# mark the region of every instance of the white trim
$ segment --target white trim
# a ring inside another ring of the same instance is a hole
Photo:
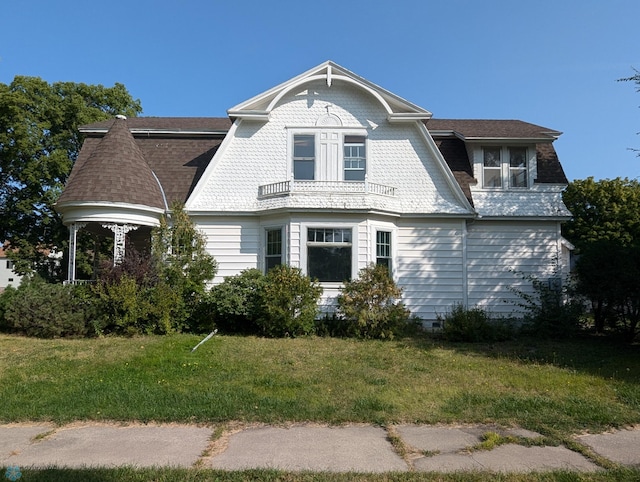
[[[130,224],[149,226],[159,226],[161,216],[165,214],[165,210],[142,205],[123,203],[95,202],[86,201],[88,202],[72,202],[56,205],[56,209],[62,216],[64,225],[70,225],[71,223],[88,222]]]

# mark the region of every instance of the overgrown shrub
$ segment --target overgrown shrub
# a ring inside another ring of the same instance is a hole
[[[524,314],[522,328],[523,332],[544,338],[559,339],[567,338],[576,334],[582,329],[585,309],[583,301],[576,296],[569,280],[563,280],[557,277],[553,277],[548,280],[542,280],[532,275],[522,275],[523,279],[530,281],[533,289],[531,293],[513,287],[512,291],[520,297],[516,304]]]
[[[442,334],[444,338],[450,341],[461,342],[469,342],[473,343],[480,342],[502,341],[511,338],[514,334],[514,330],[510,323],[506,320],[500,319],[492,319],[486,311],[479,307],[467,308],[461,304],[455,304],[450,311],[443,315],[437,315],[442,327]]]
[[[5,324],[11,331],[30,336],[46,338],[85,336],[87,332],[88,311],[82,302],[82,298],[75,296],[75,287],[48,283],[38,279],[24,281],[19,288],[10,292],[10,302],[3,308]]]
[[[322,293],[322,289],[317,281],[312,280],[302,273],[300,269],[281,264],[269,270],[264,280],[264,284],[259,292],[260,313],[256,321],[258,326],[265,335],[274,337],[307,335],[313,332],[315,319],[318,312],[318,302]]]
[[[337,300],[338,308],[338,313],[346,325],[348,333],[352,336],[367,339],[375,338],[384,339],[391,339],[402,331],[408,326],[410,318],[410,312],[400,300],[403,291],[395,283],[391,277],[386,266],[373,264],[359,271],[358,279],[346,282]]]
[[[9,332],[13,331],[12,327],[7,323],[5,316],[6,310],[11,304],[13,299],[17,293],[17,289],[12,286],[8,286],[0,295],[0,332]]]
[[[226,277],[222,283],[213,287],[204,297],[198,309],[198,325],[205,331],[210,331],[214,326],[227,333],[253,334],[258,331],[257,321],[261,311],[261,302],[260,293],[265,283],[265,277],[259,269],[246,269],[237,275]]]

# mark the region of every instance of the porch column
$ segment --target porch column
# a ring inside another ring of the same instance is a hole
[[[76,254],[77,234],[78,230],[84,228],[86,225],[86,223],[71,223],[69,226],[69,256],[68,269],[67,280],[74,283],[76,274]]]
[[[111,230],[114,234],[113,263],[114,266],[118,265],[124,260],[125,254],[125,248],[126,234],[131,231],[137,230],[139,226],[124,224],[117,224],[114,223],[110,224],[103,224],[102,226],[107,229]]]

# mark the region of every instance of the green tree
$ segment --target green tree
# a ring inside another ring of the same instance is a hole
[[[206,252],[206,241],[203,235],[196,229],[182,203],[177,202],[172,204],[170,214],[162,218],[159,227],[155,229],[152,235],[152,250],[159,277],[159,284],[164,283],[179,295],[181,308],[174,316],[178,319],[178,323],[187,322],[195,312],[206,290],[206,283],[214,277],[217,272],[217,264],[214,258]]]
[[[58,82],[50,84],[38,77],[16,76],[10,85],[0,83],[0,220],[0,242],[8,242],[11,249],[8,254],[16,263],[16,270],[22,274],[37,271],[47,278],[52,278],[47,252],[51,250],[62,250],[66,247],[68,234],[53,206],[60,194],[79,152],[83,140],[77,129],[79,125],[107,119],[117,114],[135,116],[142,111],[140,100],[134,100],[122,84],[117,83],[112,87],[69,82]]]
[[[577,290],[588,298],[592,304],[596,331],[602,332],[607,325],[622,331],[629,340],[633,339],[640,324],[640,233],[640,185],[639,181],[620,178],[596,181],[592,178],[570,182],[562,197],[574,217],[563,226],[564,234],[576,247],[580,256],[576,268],[578,277]]]
[[[563,235],[576,246],[579,252],[596,241],[615,241],[626,247],[640,241],[640,183],[636,180],[616,178],[596,181],[590,177],[584,180],[576,180],[571,182],[563,193],[563,201],[573,215],[572,219],[563,225]]]

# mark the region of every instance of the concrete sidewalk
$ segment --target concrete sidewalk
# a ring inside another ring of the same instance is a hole
[[[520,440],[541,439],[539,434],[521,429],[503,429],[491,426],[447,426],[401,425],[384,428],[367,425],[354,425],[331,427],[314,424],[294,424],[287,426],[241,426],[230,428],[214,440],[215,427],[184,425],[126,425],[91,423],[75,423],[59,427],[48,424],[18,424],[0,425],[0,466],[24,469],[55,466],[78,468],[85,467],[148,466],[205,467],[227,470],[266,468],[289,471],[374,472],[428,471],[443,472],[479,470],[498,472],[522,472],[560,469],[576,471],[595,471],[603,469],[587,458],[562,446],[527,446],[514,443],[502,445],[490,450],[468,450],[480,443],[483,433],[494,432]],[[616,463],[640,467],[640,427],[603,434],[576,436],[575,440],[596,454]]]

